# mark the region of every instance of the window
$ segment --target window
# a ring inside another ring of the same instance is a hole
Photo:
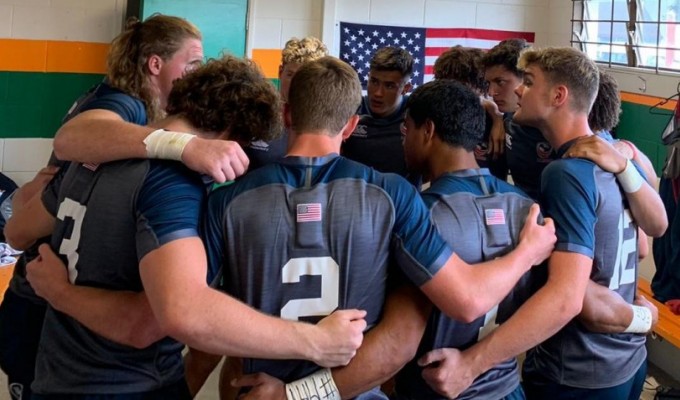
[[[611,65],[618,65],[680,72],[680,0],[573,0],[572,35],[571,44],[585,52],[596,61]]]

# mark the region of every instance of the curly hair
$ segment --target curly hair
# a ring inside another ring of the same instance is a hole
[[[541,69],[550,85],[561,84],[566,86],[570,92],[570,105],[575,112],[589,113],[598,91],[599,83],[599,68],[586,54],[572,47],[550,47],[542,49],[529,49],[522,52],[517,66],[523,70],[528,66],[534,65]]]
[[[107,58],[107,80],[110,85],[142,100],[145,106],[149,120],[153,121],[164,115],[164,111],[160,108],[160,104],[148,78],[149,73],[147,62],[152,55],[156,55],[165,61],[171,58],[182,46],[187,39],[196,39],[201,40],[201,34],[198,28],[183,18],[158,14],[154,14],[142,22],[133,17],[128,20],[125,28],[112,42]]]
[[[484,77],[484,73],[481,62],[483,51],[479,49],[456,46],[447,50],[438,57],[434,65],[434,75],[435,79],[451,79],[459,82],[477,91],[481,94],[486,92],[487,85]]]
[[[287,41],[283,50],[282,51],[282,65],[293,63],[301,64],[305,62],[314,60],[328,55],[328,50],[325,44],[317,38],[312,36],[310,36],[300,39],[294,37]]]
[[[482,59],[482,66],[486,69],[499,65],[503,66],[506,70],[511,72],[521,79],[523,76],[523,72],[517,68],[518,60],[522,51],[529,48],[530,46],[525,39],[513,38],[501,41],[484,55]]]
[[[403,78],[410,78],[413,72],[413,58],[409,52],[403,49],[396,47],[384,47],[376,51],[370,62],[370,70],[381,71],[398,71]]]
[[[351,117],[355,114],[362,100],[360,80],[355,70],[346,63],[334,57],[328,56],[303,64],[293,77],[288,98],[288,104],[290,105],[293,130],[297,132],[309,132],[328,131],[332,137],[338,134]]]
[[[168,99],[167,111],[169,115],[178,115],[184,118],[195,127],[203,131],[220,133],[228,130],[230,139],[243,143],[252,140],[271,140],[282,132],[281,115],[281,102],[278,93],[274,87],[263,75],[254,62],[228,55],[218,59],[211,59],[204,65],[175,82]]]
[[[417,128],[423,125],[427,119],[434,123],[436,135],[443,141],[453,147],[461,147],[468,151],[473,151],[475,147],[483,138],[486,114],[480,103],[479,98],[470,88],[454,80],[444,79],[429,82],[417,88],[409,97],[406,104],[406,113],[413,120]]]
[[[599,87],[598,92],[588,117],[588,122],[590,127],[593,132],[597,132],[605,130],[609,131],[618,124],[621,111],[621,101],[617,83],[613,76],[612,76],[601,68],[599,68]]]

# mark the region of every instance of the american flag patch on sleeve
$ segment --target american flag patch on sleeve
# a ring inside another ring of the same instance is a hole
[[[485,215],[485,221],[487,226],[492,225],[505,225],[505,214],[503,209],[484,209]]]
[[[307,203],[305,204],[298,204],[296,210],[296,218],[297,222],[312,222],[321,221],[321,203]]]

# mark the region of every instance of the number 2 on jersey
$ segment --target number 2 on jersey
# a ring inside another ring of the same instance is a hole
[[[282,283],[299,283],[302,275],[321,276],[321,296],[317,298],[303,299],[297,299],[288,301],[281,310],[281,318],[292,320],[297,320],[301,317],[316,316],[325,316],[330,314],[338,307],[339,283],[339,275],[340,277],[339,265],[330,257],[307,257],[303,258],[294,258],[288,261],[284,266],[282,270]]]

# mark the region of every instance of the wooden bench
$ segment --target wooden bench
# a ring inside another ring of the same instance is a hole
[[[678,348],[680,348],[680,316],[673,314],[667,306],[659,302],[653,298],[653,294],[650,286],[650,282],[643,278],[639,277],[638,280],[638,293],[643,295],[658,308],[659,320],[653,331],[655,334],[664,339]]]

